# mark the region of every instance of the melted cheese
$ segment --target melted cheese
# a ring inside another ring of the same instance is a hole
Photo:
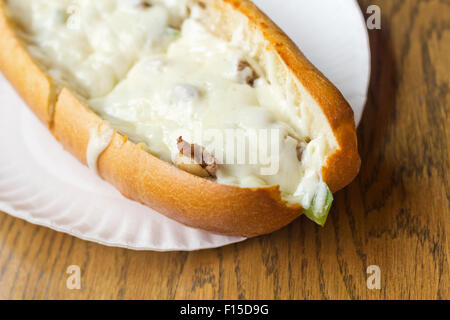
[[[327,156],[332,150],[328,139],[321,136],[314,137],[310,128],[313,118],[303,102],[299,106],[289,94],[289,87],[278,85],[275,65],[279,62],[269,52],[265,61],[255,62],[255,49],[243,39],[243,24],[238,26],[230,42],[215,36],[202,23],[202,9],[196,6],[188,8],[186,0],[155,0],[151,7],[143,8],[142,1],[128,0],[8,0],[8,14],[20,24],[29,51],[61,85],[70,87],[83,97],[91,108],[134,142],[144,142],[153,154],[166,161],[173,162],[178,151],[176,142],[179,135],[190,142],[202,145],[217,158],[223,158],[217,173],[217,182],[242,187],[259,187],[278,184],[283,195],[288,201],[300,203],[307,209],[316,193],[322,203],[321,168]],[[92,134],[87,153],[88,164],[96,170],[96,159],[109,143],[112,136],[111,131],[95,129]],[[259,145],[252,144],[253,138],[259,136],[261,129],[265,129],[270,150],[276,150],[276,156],[265,154]],[[252,86],[245,82],[255,70],[259,77]],[[233,149],[237,141],[244,142],[245,148],[240,153]],[[240,61],[249,61],[252,67],[238,68]],[[297,149],[300,145],[304,147],[303,156],[299,162]],[[224,140],[222,144],[217,144],[219,136]],[[256,154],[259,162],[251,161]],[[313,140],[309,143],[304,142],[308,138]]]
[[[98,125],[90,128],[90,137],[86,153],[86,160],[88,167],[92,170],[98,175],[98,159],[100,155],[104,152],[111,142],[114,132],[112,128],[107,125]]]

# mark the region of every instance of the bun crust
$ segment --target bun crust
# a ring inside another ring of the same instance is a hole
[[[292,205],[283,200],[278,186],[263,188],[247,189],[219,184],[190,174],[151,155],[141,145],[135,144],[115,131],[112,141],[98,159],[98,172],[101,177],[116,187],[124,196],[144,204],[171,218],[189,226],[224,234],[251,237],[273,232],[288,224],[302,214],[301,205]],[[90,110],[78,97],[67,88],[59,89],[31,57],[15,34],[11,23],[6,18],[4,1],[0,0],[0,29],[2,33],[0,40],[0,69],[40,120],[47,126],[58,141],[84,164],[86,164],[86,152],[90,137],[90,127],[108,124]],[[342,188],[352,181],[359,171],[360,161],[357,149],[357,140],[352,110],[341,94],[303,55],[291,40],[264,14],[248,0],[223,0],[215,2],[220,10],[229,10],[228,4],[249,18],[250,24],[261,31],[266,39],[321,108],[327,119],[339,146],[338,150],[330,156],[322,169],[323,178],[333,192]]]

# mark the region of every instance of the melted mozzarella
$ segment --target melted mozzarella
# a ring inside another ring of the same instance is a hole
[[[107,125],[103,125],[101,126],[95,126],[90,129],[90,139],[87,147],[86,156],[86,160],[88,167],[92,170],[98,175],[98,166],[97,162],[100,155],[104,152],[111,142],[114,132],[112,128]]]
[[[316,137],[307,145],[301,140],[308,137],[311,118],[304,106],[292,106],[293,102],[282,92],[287,90],[276,85],[274,57],[268,56],[263,67],[253,61],[252,47],[241,40],[240,25],[230,42],[211,34],[201,22],[202,9],[192,6],[190,18],[185,0],[156,0],[151,7],[145,8],[137,0],[33,0],[8,0],[8,13],[21,27],[29,51],[61,85],[69,86],[86,99],[88,106],[135,142],[144,142],[152,153],[166,161],[173,162],[177,153],[177,138],[181,136],[191,143],[201,144],[218,159],[223,158],[217,172],[217,183],[248,187],[279,185],[283,195],[288,201],[299,202],[307,209],[316,193],[321,195],[321,167],[330,149],[326,138]],[[88,164],[96,170],[96,158],[108,145],[112,136],[111,130],[92,130],[92,135],[87,152]],[[264,128],[272,155],[268,155],[259,145],[252,144],[253,138]],[[245,80],[253,74],[249,66],[239,70],[239,62],[252,60],[252,66],[259,76],[252,87]],[[240,153],[231,151],[237,141],[243,141],[246,148]],[[301,161],[299,161],[297,147],[306,145]],[[224,139],[223,144],[218,144],[218,135]],[[234,136],[225,139],[232,129]],[[297,110],[301,111],[302,117],[298,118]],[[258,161],[250,161],[257,155]]]

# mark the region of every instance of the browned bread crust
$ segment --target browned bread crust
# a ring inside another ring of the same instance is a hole
[[[9,22],[6,17],[3,1],[0,1],[0,61],[0,69],[19,94],[31,108],[38,118],[47,125],[51,122],[51,118],[52,110],[48,110],[56,97],[52,79],[35,63],[33,61],[16,36]]]
[[[98,171],[101,177],[112,184],[127,197],[140,202],[175,220],[190,226],[224,234],[250,237],[272,232],[288,224],[302,214],[301,205],[291,205],[282,199],[278,186],[263,188],[247,189],[223,185],[189,174],[155,157],[123,136],[116,132],[111,143],[98,159]],[[42,122],[47,125],[57,140],[70,152],[86,165],[86,152],[92,126],[106,123],[88,108],[68,89],[57,90],[51,78],[35,63],[17,37],[11,24],[5,16],[4,0],[0,0],[0,69]],[[329,159],[322,169],[323,178],[333,192],[342,188],[352,181],[359,171],[360,161],[357,149],[357,141],[352,110],[341,94],[301,53],[293,43],[273,22],[248,0],[223,0],[218,2],[219,7],[229,4],[249,18],[251,24],[263,32],[264,37],[277,52],[285,63],[322,109],[340,147]]]

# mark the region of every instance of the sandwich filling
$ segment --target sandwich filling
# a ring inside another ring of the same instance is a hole
[[[323,225],[332,201],[331,193],[321,176],[321,170],[329,155],[336,151],[337,144],[322,112],[255,28],[250,32],[248,19],[238,12],[234,30],[226,36],[219,34],[220,24],[214,25],[208,17],[212,1],[166,0],[143,1],[139,0],[7,0],[7,13],[30,54],[61,87],[69,87],[95,112],[132,141],[144,144],[150,153],[189,172],[221,184],[250,188],[279,185],[283,198],[290,203],[300,203],[310,218]],[[100,150],[93,145],[99,140],[103,149],[112,132],[96,128],[88,152],[88,163],[93,167]],[[108,137],[98,137],[104,131]]]

